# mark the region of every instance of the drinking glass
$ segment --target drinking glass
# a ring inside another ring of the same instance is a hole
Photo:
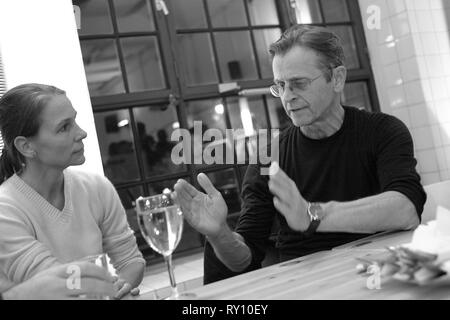
[[[164,193],[152,196],[140,197],[136,200],[136,210],[139,226],[144,238],[151,248],[163,256],[168,270],[172,292],[170,296],[166,298],[167,300],[188,299],[195,298],[195,295],[190,293],[179,293],[177,288],[172,265],[172,254],[179,242],[182,236],[183,226],[183,214],[179,206],[175,203],[173,193],[169,192]]]
[[[84,257],[79,260],[82,261],[87,261],[96,265],[104,269],[110,273],[111,275],[110,267],[108,261],[107,255],[104,253],[100,253],[102,254],[96,254]],[[100,300],[109,300],[112,298],[108,296],[107,296],[92,294],[87,294],[82,296],[82,298]]]

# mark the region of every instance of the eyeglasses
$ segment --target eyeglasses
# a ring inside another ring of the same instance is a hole
[[[285,82],[281,81],[271,86],[270,85],[270,90],[271,94],[275,97],[281,97],[283,94],[285,90],[286,83],[288,83],[291,91],[300,92],[304,92],[308,90],[312,83],[314,81],[322,76],[322,74],[312,79],[304,78],[302,78],[289,80]]]

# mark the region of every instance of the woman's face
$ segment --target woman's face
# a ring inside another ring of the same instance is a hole
[[[30,145],[36,153],[34,160],[38,161],[42,165],[63,170],[69,166],[83,164],[85,160],[84,153],[84,146],[82,140],[87,136],[86,132],[79,127],[75,121],[76,113],[69,99],[64,95],[58,95],[50,98],[40,115],[41,125],[36,136],[29,138]]]

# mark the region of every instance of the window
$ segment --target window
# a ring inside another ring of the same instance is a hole
[[[249,159],[254,149],[256,129],[264,128],[283,128],[290,123],[279,100],[271,97],[267,90],[250,90],[269,87],[272,83],[272,69],[268,46],[278,38],[283,30],[296,21],[330,26],[345,40],[347,56],[350,63],[349,82],[343,95],[345,103],[377,111],[372,77],[364,47],[364,41],[357,3],[343,0],[305,1],[273,0],[165,0],[167,14],[158,8],[154,0],[74,0],[73,5],[80,5],[82,25],[79,36],[105,172],[115,185],[127,211],[128,219],[137,236],[140,247],[148,259],[159,258],[147,246],[139,234],[132,202],[139,196],[158,193],[165,187],[170,187],[180,178],[186,179],[197,187],[196,177],[199,172],[205,172],[225,198],[229,209],[229,225],[234,226],[239,215],[241,185]],[[216,129],[223,135],[227,129],[241,129],[242,135],[236,137],[233,145],[222,139],[192,141],[191,156],[194,161],[194,151],[209,152],[218,159],[217,150],[224,150],[224,159],[231,154],[235,164],[190,163],[183,165],[173,165],[170,152],[175,142],[169,138],[177,127],[190,131]],[[188,226],[175,253],[202,247],[202,237]],[[219,149],[207,150],[209,141]],[[254,94],[237,95],[240,89]],[[226,86],[236,89],[221,90]],[[197,120],[203,124],[196,128]]]

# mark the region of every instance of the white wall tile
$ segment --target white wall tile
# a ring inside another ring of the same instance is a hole
[[[413,34],[419,32],[419,27],[417,21],[416,14],[415,16],[415,11],[408,11],[408,15],[409,25],[410,29]],[[404,0],[406,1],[408,0]]]
[[[393,87],[403,83],[403,81],[399,65],[395,63],[389,66],[383,67],[383,76],[386,86],[391,87]]]
[[[445,73],[443,67],[441,55],[437,54],[439,55],[428,55],[424,56],[425,61],[427,69],[427,73],[430,78],[444,77]]]
[[[437,111],[437,116],[439,120],[441,123],[445,123],[449,122],[450,124],[450,101],[449,99],[445,99],[443,100],[435,101],[434,103],[436,111]]]
[[[419,33],[414,33],[416,34],[412,34],[413,42],[416,56],[420,56],[424,55],[424,51],[422,41]]]
[[[414,82],[409,82],[404,84],[404,87],[406,99],[408,105],[412,105],[421,103],[425,101],[423,90],[421,85],[421,81],[412,81]]]
[[[450,53],[450,41],[449,32],[447,31],[443,32],[436,32],[436,36],[438,44],[439,52],[441,54],[446,54]]]
[[[400,86],[391,87],[387,89],[387,94],[389,106],[392,108],[397,108],[405,106],[407,102],[405,93],[404,88],[401,84]]]
[[[436,183],[441,181],[441,174],[438,172],[434,172],[432,173],[421,173],[421,182],[424,186],[425,185]]]
[[[380,50],[379,50],[381,57],[381,63],[385,66],[389,65],[395,62],[397,62],[398,58],[396,49],[395,47],[391,47],[386,44],[380,45]]]
[[[445,15],[445,11],[441,9],[439,10],[431,10],[432,21],[434,26],[434,31],[438,31],[436,32],[442,31],[446,31],[448,30],[448,26]]]
[[[405,11],[406,10],[406,6],[404,2],[404,0],[393,0],[395,1],[390,0],[388,2],[387,0],[387,5],[390,12],[391,13],[397,14]]]
[[[444,144],[442,144],[441,131],[441,127],[438,123],[437,125],[433,125],[431,128],[432,135],[433,137],[434,144],[436,147],[440,147]]]
[[[436,153],[436,157],[438,165],[440,171],[447,170],[448,170],[449,167],[447,161],[444,148],[437,148],[435,149]]]
[[[414,41],[413,43],[413,38],[410,34],[409,36],[403,37],[399,39],[398,40],[396,44],[397,51],[398,55],[398,59],[401,60],[406,59],[412,57],[416,55]]]
[[[441,123],[440,127],[441,131],[440,130],[441,134],[442,144],[444,146],[450,146],[450,123]],[[449,160],[450,162],[450,159]]]
[[[394,39],[393,31],[392,30],[391,23],[389,19],[384,19],[386,20],[382,20],[380,26],[382,28],[376,31],[378,44],[383,44],[389,41],[393,41]],[[374,31],[371,30],[372,35]]]
[[[411,33],[407,12],[402,13],[392,17],[391,20],[391,25],[393,33],[396,38],[400,38]],[[430,31],[434,31],[432,30],[427,30]],[[433,27],[432,25],[431,23],[431,27]],[[420,25],[420,20],[419,23]]]
[[[443,1],[448,1],[446,0],[429,0],[430,5],[430,9],[442,9],[443,7]]]
[[[431,87],[430,80],[422,77],[423,80],[421,82],[424,98],[424,100],[428,102],[433,100],[433,93]]]
[[[431,131],[431,127],[424,127],[420,128],[417,128],[411,129],[411,133],[413,138],[415,150],[421,151],[419,150],[429,149],[434,147],[433,137]]]
[[[446,79],[442,77],[440,78],[433,78],[429,80],[430,82],[431,87],[433,95],[433,100],[438,101],[439,101],[448,97],[448,93],[446,89]]]
[[[432,19],[432,16],[430,11],[416,11],[416,17],[418,25],[418,31],[421,32],[431,32],[435,31]]]
[[[439,170],[437,161],[435,151],[434,149],[428,149],[430,150],[417,151],[416,156],[417,160],[420,162],[421,172],[435,172]]]
[[[434,33],[427,32],[429,33],[421,33],[420,36],[422,42],[423,50],[425,55],[430,55],[439,54],[439,48],[437,43],[437,39]]]
[[[408,128],[411,128],[411,124],[410,117],[408,110],[408,108],[399,108],[397,109],[393,109],[392,114],[394,116],[401,120]]]
[[[414,80],[418,80],[420,77],[419,69],[418,66],[417,61],[415,57],[413,57],[408,59],[400,61],[400,64],[401,74],[404,82],[409,82]]]
[[[413,128],[425,126],[429,124],[429,119],[428,112],[426,104],[421,104],[417,105],[411,106],[408,107],[410,116],[411,123],[411,127]]]
[[[416,11],[423,10],[430,10],[430,5],[429,0],[414,0],[414,7]],[[394,1],[396,0],[392,0]]]
[[[405,0],[405,6],[408,11],[414,11],[415,9],[415,0]]]

